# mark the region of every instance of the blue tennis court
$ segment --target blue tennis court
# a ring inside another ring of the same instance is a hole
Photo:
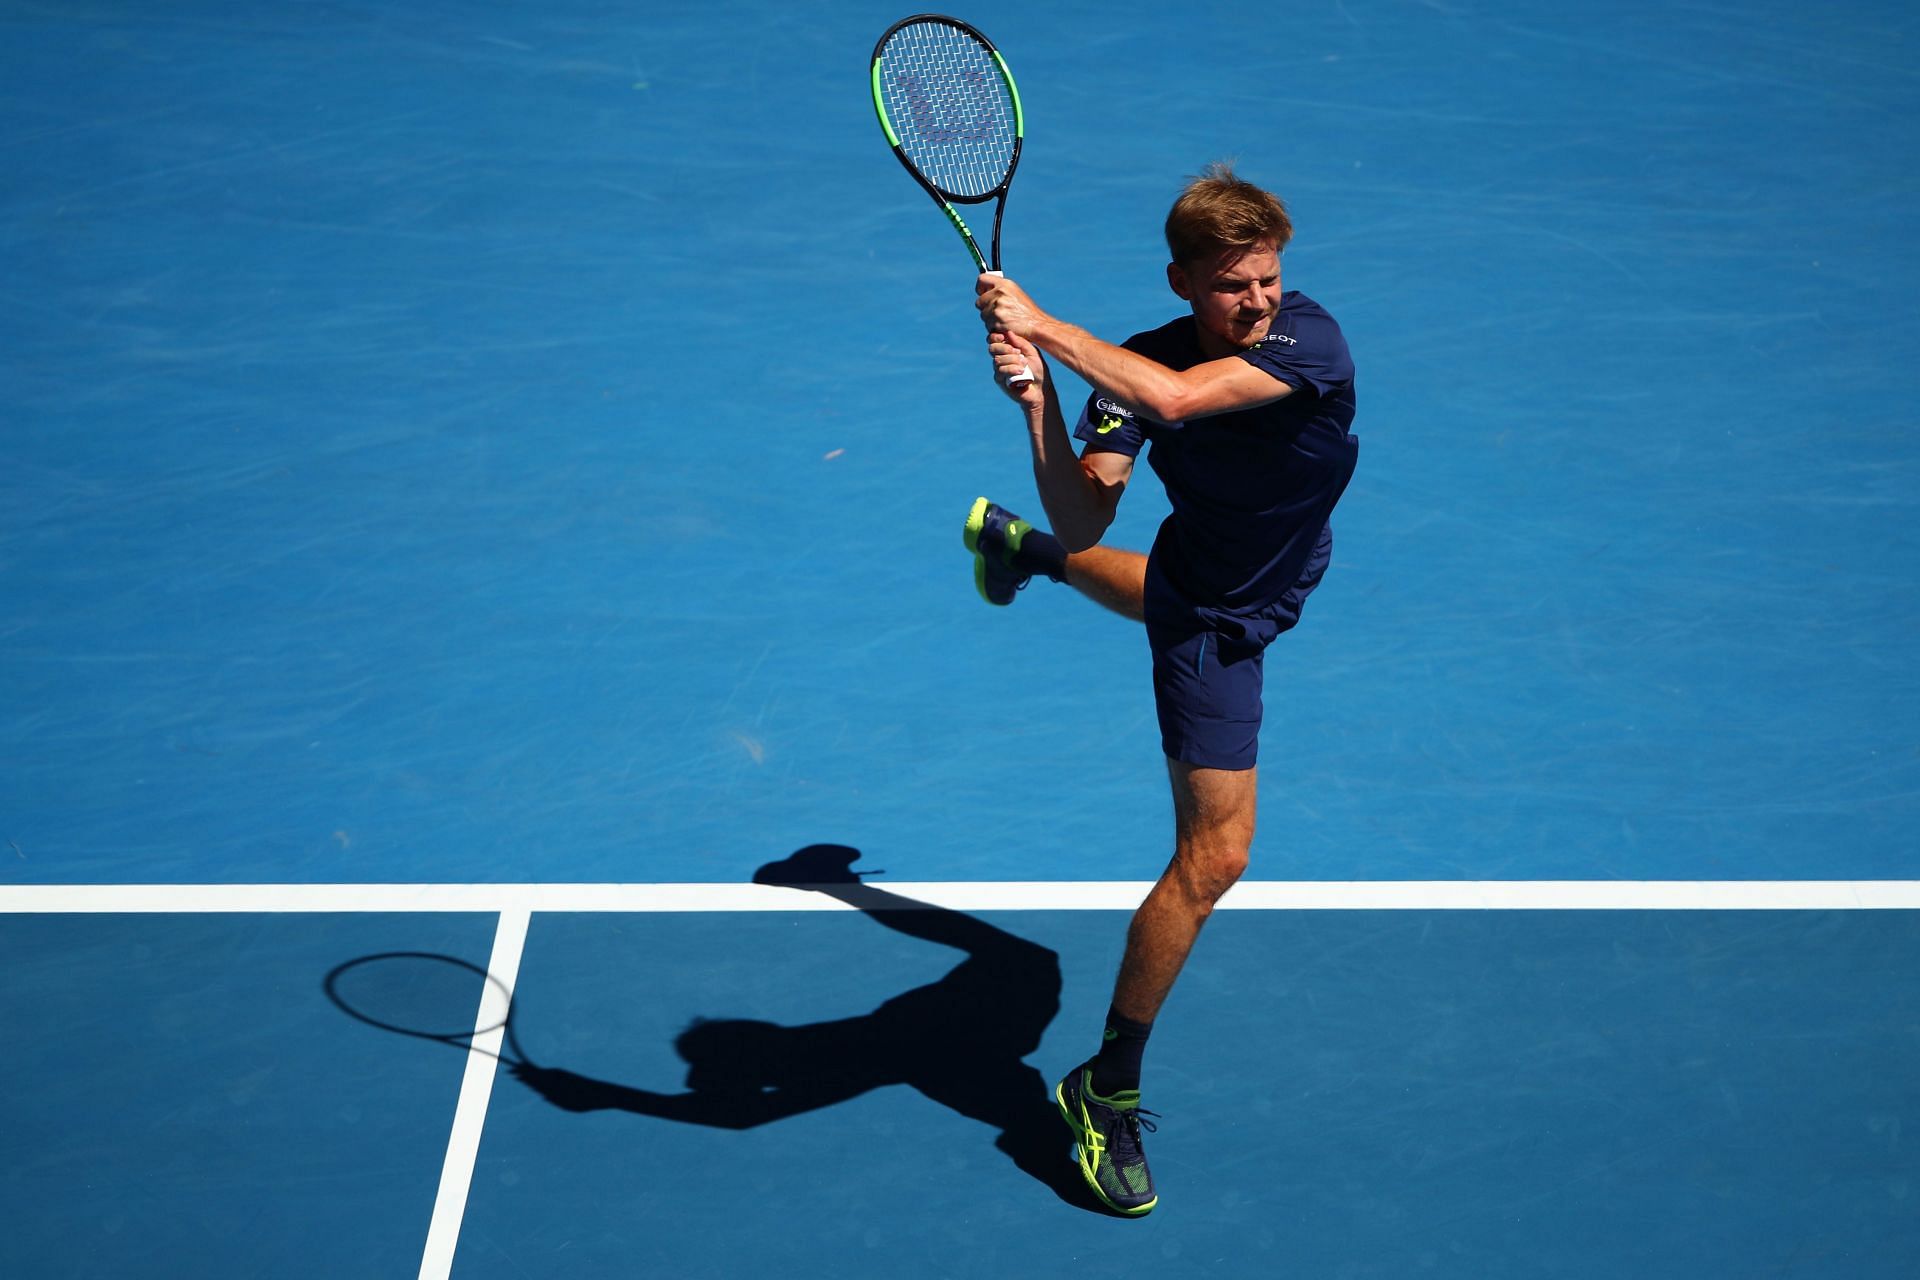
[[[1911,1276],[1920,1265],[1920,872],[1919,484],[1915,16],[1905,5],[1340,3],[1324,6],[976,5],[1020,81],[1028,133],[1005,224],[1006,269],[1046,305],[1112,339],[1171,317],[1159,225],[1183,178],[1218,157],[1287,198],[1297,229],[1285,277],[1338,315],[1358,364],[1360,468],[1338,511],[1335,559],[1302,624],[1271,649],[1254,869],[1209,929],[1156,1031],[1147,1063],[1159,1210],[1124,1223],[1081,1204],[1046,1088],[1096,1037],[1131,906],[1167,860],[1172,823],[1141,631],[1042,581],[1002,611],[975,596],[959,524],[978,493],[1038,517],[1022,426],[987,376],[967,254],[885,149],[868,100],[867,53],[900,9],[766,4],[0,4],[0,947],[4,1276],[1045,1276],[1123,1266],[1185,1276]],[[521,1067],[367,1024],[330,999],[329,974],[394,953],[453,958],[474,978],[445,997],[470,1030],[492,972],[509,984]],[[859,850],[868,893],[846,903],[752,882],[761,866],[823,843]],[[1143,471],[1108,541],[1144,550],[1168,506]]]

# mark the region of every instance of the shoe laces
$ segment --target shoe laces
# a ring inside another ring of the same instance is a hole
[[[1159,1118],[1158,1114],[1141,1108],[1118,1112],[1119,1123],[1113,1136],[1112,1147],[1116,1162],[1129,1162],[1140,1154],[1140,1134],[1142,1130],[1149,1133],[1158,1131],[1154,1120]]]

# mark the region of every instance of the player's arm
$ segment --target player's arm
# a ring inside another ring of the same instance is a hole
[[[1046,314],[1013,282],[1000,276],[983,276],[979,278],[977,304],[988,327],[1022,336],[1115,400],[1159,422],[1179,422],[1270,403],[1291,394],[1293,387],[1234,355],[1177,371],[1139,354],[1100,340],[1084,329]]]
[[[1074,539],[1055,532],[1069,552],[1081,551],[1096,544],[1111,525],[1134,466],[1134,459],[1122,453],[1094,451],[1089,449],[1077,461],[1087,488],[1093,495],[1097,522],[1077,532],[1083,536]]]
[[[1033,343],[1116,400],[1161,423],[1183,422],[1270,403],[1291,394],[1293,387],[1242,359],[1231,356],[1176,371],[1136,352],[1099,340],[1081,327],[1051,319],[1032,334]]]
[[[1053,534],[1072,553],[1096,544],[1110,526],[1132,471],[1133,458],[1117,453],[1089,452],[1085,458],[1077,456],[1042,352],[1023,339],[993,332],[988,340],[1001,388],[1020,406],[1027,421],[1036,485]],[[1010,385],[1010,374],[1030,370],[1032,382]]]

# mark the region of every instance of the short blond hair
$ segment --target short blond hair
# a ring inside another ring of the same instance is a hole
[[[1224,250],[1245,250],[1262,241],[1272,241],[1277,249],[1284,249],[1294,230],[1284,203],[1276,196],[1234,174],[1231,162],[1218,161],[1209,164],[1181,191],[1164,223],[1166,240],[1174,262],[1185,264]]]

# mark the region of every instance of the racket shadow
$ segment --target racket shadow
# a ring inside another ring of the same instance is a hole
[[[755,881],[804,888],[838,898],[887,929],[962,952],[964,959],[942,979],[893,996],[867,1015],[800,1025],[729,1019],[695,1021],[673,1043],[687,1067],[684,1091],[669,1093],[588,1077],[564,1069],[523,1064],[512,1069],[516,1078],[554,1105],[570,1112],[618,1111],[726,1130],[747,1130],[847,1101],[877,1088],[905,1084],[947,1108],[998,1131],[993,1143],[1015,1166],[1073,1206],[1099,1211],[1070,1155],[1071,1138],[1052,1101],[1050,1084],[1023,1059],[1035,1050],[1059,1009],[1062,973],[1054,951],[964,913],[919,902],[864,883],[850,866],[861,855],[846,846],[814,845],[758,870]]]

